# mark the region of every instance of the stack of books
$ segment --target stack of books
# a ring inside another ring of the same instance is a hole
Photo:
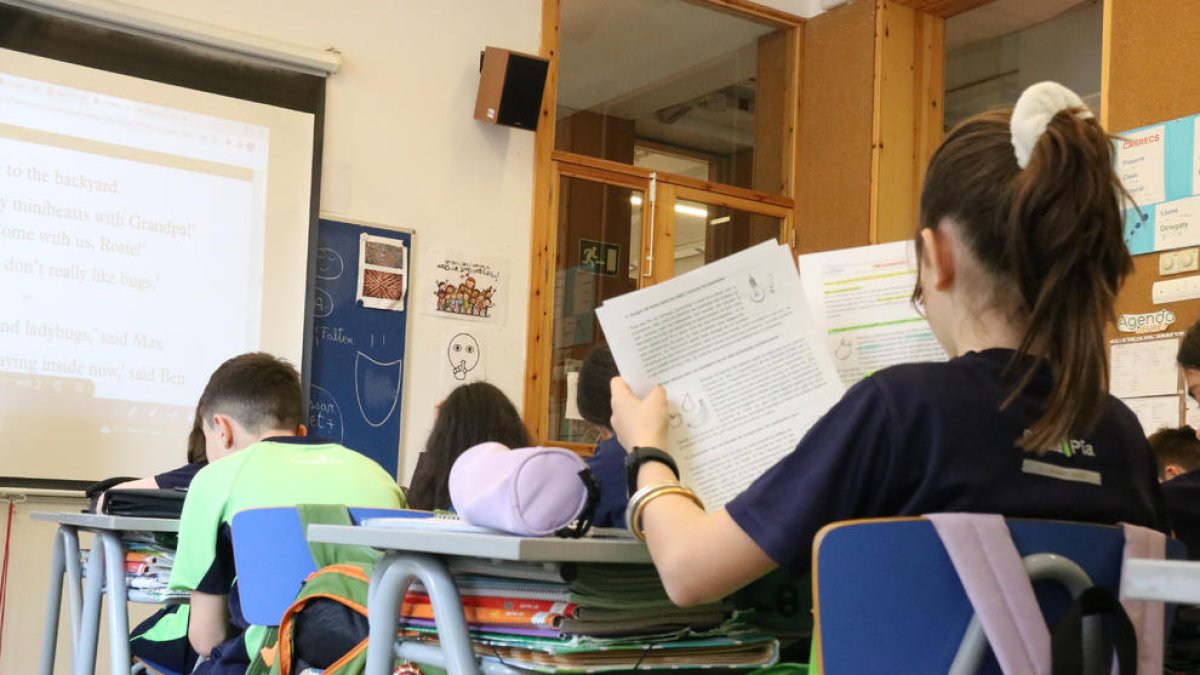
[[[598,672],[635,669],[700,667],[749,668],[773,664],[778,659],[778,641],[751,628],[736,618],[729,602],[686,608],[676,607],[669,599],[654,568],[649,565],[590,564],[545,564],[457,560],[452,566],[476,654],[507,665],[543,672]],[[401,613],[405,637],[437,644],[429,597],[418,583],[407,594]]]
[[[174,540],[164,540],[163,536],[150,533],[127,533],[121,538],[126,549],[125,564],[125,577],[128,601],[158,604],[170,602],[184,601],[188,599],[188,593],[168,590],[167,586],[171,575],[175,553]],[[90,551],[81,549],[81,570],[86,577],[87,561]]]
[[[125,572],[128,600],[137,602],[160,603],[181,600],[186,600],[188,596],[187,592],[169,591],[167,587],[170,578],[174,560],[174,551],[152,541],[132,541],[126,540]]]

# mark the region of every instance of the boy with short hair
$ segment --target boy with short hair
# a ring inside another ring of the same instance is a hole
[[[1176,537],[1186,544],[1191,559],[1200,561],[1200,444],[1196,430],[1189,426],[1177,428],[1162,428],[1148,438],[1159,469],[1159,476],[1168,511]]]
[[[191,485],[181,517],[178,548],[169,588],[190,592],[191,608],[188,638],[197,653],[211,657],[194,672],[226,675],[243,673],[261,646],[265,627],[248,625],[241,613],[229,527],[233,515],[242,509],[316,503],[388,508],[403,508],[405,501],[394,479],[373,460],[335,443],[307,437],[299,375],[288,362],[266,353],[247,353],[228,360],[214,372],[198,404],[210,465],[199,472]]]

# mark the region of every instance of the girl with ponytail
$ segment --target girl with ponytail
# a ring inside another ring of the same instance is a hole
[[[1122,238],[1122,188],[1114,172],[1111,140],[1076,94],[1053,82],[1026,89],[1014,109],[991,112],[969,119],[950,132],[930,160],[915,239],[921,268],[913,299],[923,304],[933,331],[952,359],[944,363],[909,364],[881,370],[852,387],[789,454],[723,508],[705,513],[682,488],[657,486],[677,480],[665,459],[637,448],[664,446],[667,414],[662,387],[639,400],[618,377],[612,383],[613,426],[623,447],[635,449],[637,487],[643,494],[634,531],[644,535],[669,593],[677,603],[692,604],[724,596],[778,566],[807,573],[813,537],[821,526],[837,520],[959,511],[1103,523],[1127,522],[1167,530],[1153,457],[1135,414],[1109,394],[1104,327],[1112,319],[1114,299],[1132,264]]]

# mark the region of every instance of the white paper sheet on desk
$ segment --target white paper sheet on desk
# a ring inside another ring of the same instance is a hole
[[[797,256],[797,262],[806,298],[827,338],[826,343],[844,385],[849,386],[876,371],[900,363],[944,361],[948,358],[927,321],[914,307],[911,300],[917,276],[914,247],[911,242],[900,241],[891,243]]]
[[[844,390],[808,307],[788,247],[768,241],[661,284],[606,301],[596,312],[621,373],[638,395],[644,395],[656,382],[666,386],[670,415],[668,443],[685,479],[711,510],[721,507],[794,447],[804,433],[840,396]]]
[[[497,534],[506,534],[502,531],[470,524],[457,518],[448,517],[408,518],[381,517],[364,519],[361,524],[364,526],[419,530],[432,530]]]
[[[1162,337],[1126,339],[1112,342],[1110,348],[1110,394],[1122,399],[1149,396],[1173,395],[1179,393],[1179,376],[1176,360],[1179,333],[1173,333]]]

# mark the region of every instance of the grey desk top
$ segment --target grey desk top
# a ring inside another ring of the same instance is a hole
[[[375,526],[321,525],[309,525],[307,536],[313,542],[370,546],[377,549],[420,552],[447,555],[518,561],[555,562],[625,563],[646,564],[651,562],[649,553],[642,543],[632,540],[594,538],[568,539],[553,537],[531,538],[500,534],[491,534]]]
[[[31,512],[30,517],[34,520],[51,522],[92,530],[164,532],[178,532],[180,522],[176,519],[116,516],[112,515],[64,512]]]

